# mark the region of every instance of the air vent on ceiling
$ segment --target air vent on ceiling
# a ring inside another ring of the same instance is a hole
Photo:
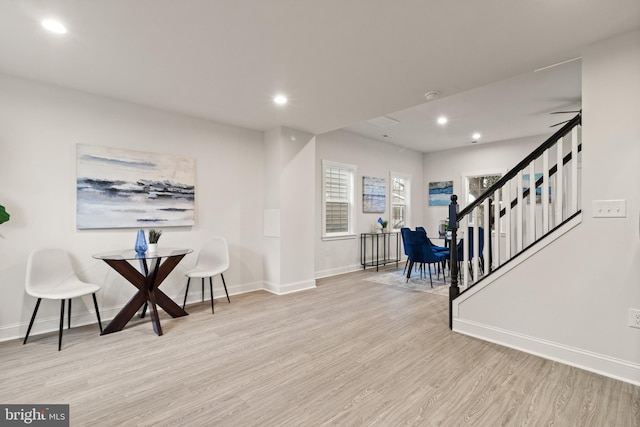
[[[396,125],[401,122],[397,120],[387,116],[379,116],[381,117],[374,118],[367,121],[369,123],[373,125],[377,126],[381,128],[387,128],[391,126]]]

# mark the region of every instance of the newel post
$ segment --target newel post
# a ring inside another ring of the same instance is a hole
[[[449,293],[449,326],[451,330],[453,317],[452,312],[452,301],[459,295],[458,278],[457,240],[458,218],[457,219],[459,206],[457,202],[457,195],[451,195],[451,202],[449,206],[449,228],[451,232],[451,238],[449,246],[450,251],[451,283]]]

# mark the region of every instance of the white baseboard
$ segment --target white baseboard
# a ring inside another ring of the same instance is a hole
[[[526,335],[467,320],[453,318],[453,331],[501,345],[551,360],[582,369],[635,385],[640,386],[640,364],[618,359],[608,356]]]
[[[30,336],[57,331],[59,330],[59,315],[54,316],[44,317],[39,313],[35,320]],[[6,325],[0,328],[0,342],[16,339],[18,338],[23,339],[26,333],[32,312],[29,312],[29,319],[25,322]],[[72,313],[72,328],[92,324],[96,324],[96,331],[100,331],[97,327],[97,318],[94,310],[78,313]],[[262,282],[255,282],[251,283],[231,286],[226,286],[230,296],[235,295],[252,292],[265,289]],[[100,315],[103,328],[119,313],[126,303],[108,307],[99,306]],[[192,282],[187,300],[187,304],[196,303],[201,301],[202,297],[200,284],[193,286],[193,283],[199,282]],[[227,298],[222,285],[214,285],[214,299]],[[177,295],[168,295],[168,297],[181,306],[184,299],[184,289]],[[210,301],[210,293],[208,284],[205,283],[204,301]],[[65,330],[67,326],[67,317],[65,314]],[[59,305],[58,301],[50,302],[49,303],[55,303]],[[42,304],[47,303],[44,299]],[[157,308],[162,311],[160,307]]]
[[[362,265],[358,264],[354,264],[356,265],[345,266],[332,269],[329,269],[315,272],[315,279],[325,278],[342,274],[353,272],[362,270]]]
[[[315,279],[311,280],[296,282],[285,284],[279,284],[268,282],[264,282],[264,286],[263,289],[267,291],[276,295],[283,295],[291,293],[298,292],[311,289],[316,288],[316,283]]]
[[[59,330],[59,325],[60,319],[59,314],[55,316],[44,317],[39,313],[35,320],[30,334],[30,338],[40,334],[51,332]],[[33,311],[29,311],[29,318],[26,322],[7,325],[0,328],[0,342],[16,339],[24,339],[32,312]],[[72,328],[92,324],[96,324],[96,333],[99,333],[97,318],[94,310],[78,314],[72,314],[71,321]],[[104,310],[100,307],[100,314],[103,327],[108,323],[106,321],[112,319],[117,313],[121,307],[112,310],[108,309]],[[42,305],[47,302],[55,304],[59,310],[60,301],[47,301],[43,300]],[[65,312],[64,325],[65,333],[67,329],[67,315]]]

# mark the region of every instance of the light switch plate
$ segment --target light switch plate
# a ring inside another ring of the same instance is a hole
[[[626,217],[626,200],[593,200],[593,217],[606,217],[610,218],[619,217]]]

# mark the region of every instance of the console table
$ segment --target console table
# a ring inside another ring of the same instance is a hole
[[[380,265],[384,265],[395,262],[397,268],[400,257],[400,232],[384,232],[380,233],[361,233],[360,237],[361,245],[361,264],[364,269],[375,266],[377,272]]]

